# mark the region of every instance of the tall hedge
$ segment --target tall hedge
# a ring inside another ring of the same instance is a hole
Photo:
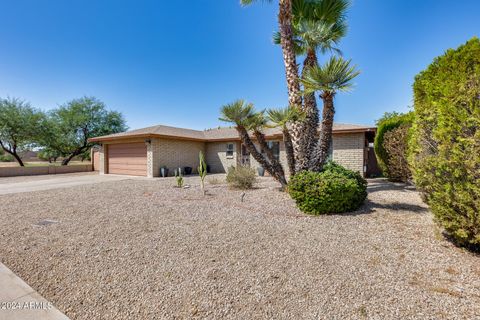
[[[443,55],[436,58],[428,68],[416,76],[414,86],[414,99],[415,119],[413,125],[413,136],[411,140],[411,163],[416,184],[423,192],[438,222],[442,224],[446,232],[459,244],[480,250],[480,39],[474,38],[455,50],[450,49]]]
[[[410,127],[414,116],[413,112],[403,114],[401,113],[393,112],[391,113],[386,113],[376,122],[377,126],[377,132],[375,137],[374,146],[377,161],[384,175],[391,179],[396,181],[399,174],[395,172],[395,168],[389,165],[390,156],[388,151],[385,147],[385,134],[402,126]],[[408,138],[406,135],[406,139],[398,142],[399,143],[404,143],[404,150],[408,150]],[[406,153],[404,156],[407,157]]]
[[[408,160],[408,150],[409,134],[411,127],[411,123],[404,123],[398,127],[385,133],[384,136],[383,147],[387,153],[388,157],[388,164],[387,171],[389,180],[393,181],[408,182],[411,180],[412,175]]]

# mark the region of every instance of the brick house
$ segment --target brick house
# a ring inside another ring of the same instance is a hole
[[[126,132],[93,138],[89,141],[99,143],[98,168],[101,174],[121,174],[152,177],[160,176],[160,168],[164,166],[170,169],[170,173],[177,167],[192,167],[195,173],[199,161],[198,156],[201,150],[204,154],[211,173],[224,173],[230,166],[243,165],[249,165],[255,168],[259,165],[241,143],[235,128],[225,127],[200,131],[159,125]],[[333,129],[332,156],[333,160],[346,167],[368,176],[375,168],[376,162],[372,146],[376,128],[358,125],[335,123]],[[274,152],[286,169],[287,167],[286,155],[281,133],[279,129],[265,129],[265,135]]]

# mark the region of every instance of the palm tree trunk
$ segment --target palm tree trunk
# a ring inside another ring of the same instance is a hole
[[[260,146],[264,151],[267,156],[268,160],[274,169],[280,175],[285,177],[285,173],[281,164],[275,157],[272,150],[268,145],[265,139],[265,137],[263,133],[259,131],[254,131],[254,135],[258,142]]]
[[[294,106],[301,107],[302,99],[300,92],[300,87],[298,73],[298,69],[294,47],[293,34],[291,22],[292,18],[292,0],[279,0],[279,12],[278,17],[281,40],[281,44],[284,62],[285,66],[289,100],[289,105]]]
[[[321,126],[320,137],[319,141],[312,158],[312,162],[310,166],[312,171],[321,171],[328,158],[329,152],[331,146],[333,131],[333,124],[335,111],[334,108],[334,92],[324,92],[320,95],[323,101],[322,120]]]
[[[311,158],[318,141],[317,136],[319,121],[318,109],[314,92],[304,95],[304,106],[305,118],[302,123],[302,134],[299,145],[299,149],[297,153],[296,170],[298,171],[310,169]],[[316,50],[308,50],[304,63],[302,71],[302,76],[306,73],[308,69],[317,65],[318,65],[317,57],[315,51]]]
[[[291,177],[295,174],[296,170],[295,169],[295,161],[293,147],[292,143],[292,139],[289,130],[285,126],[282,130],[284,143],[286,151],[287,162],[288,164],[290,176]]]
[[[256,161],[273,177],[281,184],[283,190],[285,190],[287,186],[287,182],[285,176],[278,172],[275,167],[271,164],[267,160],[257,149],[251,139],[247,131],[244,127],[240,126],[235,126],[242,142]]]
[[[281,40],[281,44],[286,74],[287,87],[288,89],[289,105],[293,107],[302,108],[302,99],[299,82],[298,69],[294,47],[293,34],[291,21],[292,19],[292,0],[279,0],[279,11],[278,18]],[[294,153],[297,154],[299,150],[300,138],[302,134],[301,124],[297,122],[291,125],[292,144],[293,144]],[[291,172],[293,175],[295,172]]]

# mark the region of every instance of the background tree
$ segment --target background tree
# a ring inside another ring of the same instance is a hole
[[[48,163],[56,162],[59,157],[62,156],[57,152],[59,151],[52,150],[47,148],[43,148],[43,149],[39,151],[37,155],[39,159],[46,161],[50,162]]]
[[[82,98],[73,100],[58,108],[51,112],[49,116],[49,128],[48,133],[44,137],[44,144],[50,149],[58,152],[63,156],[62,165],[67,165],[71,159],[88,151],[94,145],[88,142],[88,139],[98,136],[106,135],[125,131],[127,129],[124,118],[119,112],[106,110],[104,103],[93,97],[84,97]]]
[[[320,91],[320,96],[323,101],[322,119],[319,143],[317,145],[312,156],[312,161],[310,166],[310,170],[317,171],[321,171],[328,157],[332,139],[333,125],[335,111],[334,106],[334,97],[338,91],[349,91],[352,87],[352,80],[361,73],[355,67],[350,65],[350,60],[347,61],[342,58],[332,57],[325,65],[309,68],[306,72],[302,80],[307,92]]]
[[[0,145],[4,151],[12,156],[17,161],[20,166],[25,166],[18,152],[25,150],[26,148],[34,146],[42,132],[45,122],[45,115],[40,111],[31,107],[27,102],[14,98],[9,98],[5,99],[0,99]]]

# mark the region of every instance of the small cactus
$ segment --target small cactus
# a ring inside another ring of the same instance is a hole
[[[183,186],[184,181],[183,178],[180,167],[178,170],[175,170],[175,176],[177,184],[178,189],[179,188],[182,188]]]
[[[204,196],[205,196],[206,192],[205,191],[205,186],[204,184],[205,178],[207,174],[207,166],[204,155],[202,151],[200,151],[199,154],[199,165],[197,169],[200,177],[201,183],[201,189]]]

